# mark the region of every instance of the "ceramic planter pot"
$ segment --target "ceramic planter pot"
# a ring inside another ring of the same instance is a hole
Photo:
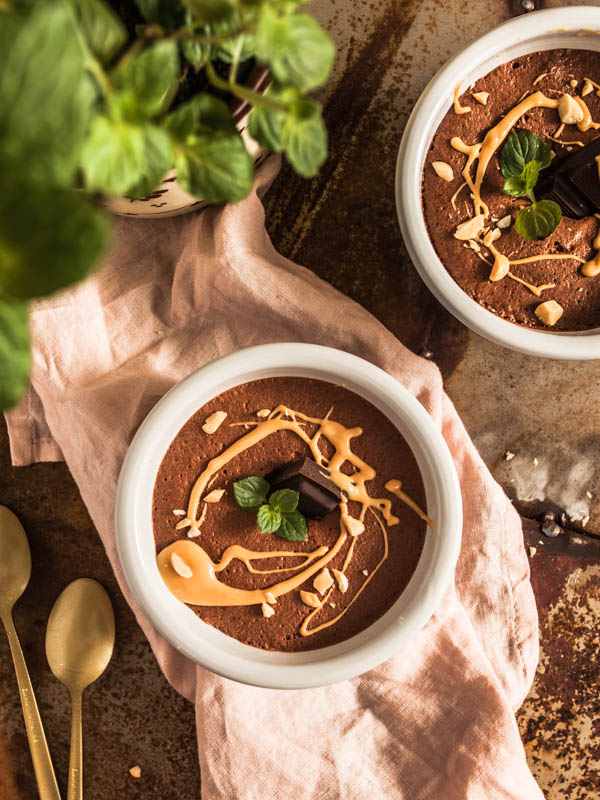
[[[559,48],[600,50],[600,37],[594,32],[600,30],[600,7],[576,6],[539,11],[519,17],[502,24],[478,39],[451,59],[432,79],[417,102],[407,124],[399,150],[396,169],[396,204],[400,228],[411,260],[429,289],[446,309],[472,330],[498,344],[525,354],[560,359],[600,359],[600,329],[578,332],[556,332],[526,328],[500,318],[480,305],[465,293],[449,274],[438,256],[428,235],[421,199],[422,172],[428,148],[439,125],[452,103],[453,90],[459,79],[463,86],[468,86],[501,64],[528,53]]]
[[[170,217],[183,214],[210,205],[206,201],[202,201],[186,192],[178,182],[175,170],[170,170],[156,189],[144,198],[112,197],[107,199],[106,204],[110,211],[118,215],[148,218]],[[236,99],[230,105],[231,115],[251,156],[258,165],[267,154],[256,141],[248,134],[248,122],[251,108],[248,102]],[[248,87],[257,92],[264,91],[269,81],[268,71],[262,67],[257,67],[250,73],[247,83]]]

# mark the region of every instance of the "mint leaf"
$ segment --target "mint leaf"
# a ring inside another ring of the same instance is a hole
[[[289,489],[283,489],[273,492],[269,498],[269,505],[284,514],[295,511],[298,505],[299,499],[299,492]]]
[[[515,197],[528,196],[530,191],[535,187],[538,179],[540,168],[540,163],[534,160],[527,163],[519,176],[513,176],[507,179],[503,187],[503,191],[508,194]]]
[[[262,8],[258,20],[255,43],[256,53],[259,58],[268,64],[272,75],[280,83],[293,85],[302,90],[310,90],[324,83],[330,72],[335,55],[335,48],[331,39],[319,25],[314,18],[306,14],[294,14],[280,17],[270,5],[265,4]]]
[[[148,124],[143,127],[144,135],[144,165],[142,177],[128,191],[128,196],[135,197],[143,197],[149,194],[158,186],[173,163],[173,153],[170,139],[167,133],[155,125]]]
[[[0,27],[3,31],[0,52],[0,123],[1,157],[6,164],[18,166],[24,178],[30,176],[37,181],[50,180],[63,184],[72,180],[77,164],[80,146],[88,123],[93,95],[92,84],[84,69],[84,53],[77,35],[72,12],[65,3],[36,3],[28,16],[17,18],[4,13]]]
[[[261,505],[257,514],[257,522],[260,532],[265,533],[274,533],[278,530],[282,522],[282,517],[281,512],[273,508],[269,505]]]
[[[175,42],[169,41],[162,41],[147,48],[127,61],[114,77],[118,89],[131,91],[140,110],[148,116],[153,116],[169,105],[173,98],[178,71],[178,54]]]
[[[269,490],[269,484],[264,478],[256,476],[252,476],[233,483],[233,489],[234,497],[237,503],[241,508],[253,511],[258,510],[260,506],[266,502],[266,497]]]
[[[181,52],[183,56],[194,68],[197,71],[208,62],[211,56],[211,47],[210,45],[191,40],[183,40],[181,43]]]
[[[127,43],[127,31],[122,21],[104,0],[69,0],[75,12],[78,23],[92,52],[98,56],[102,61],[107,62]]]
[[[185,10],[179,0],[134,0],[141,13],[148,23],[155,23],[168,30],[178,28],[184,25],[186,20]]]
[[[499,164],[502,174],[506,178],[521,176],[526,165],[532,161],[538,161],[540,170],[546,168],[551,162],[551,152],[549,146],[539,137],[529,130],[523,129],[514,129],[508,136],[500,154]]]
[[[198,198],[213,203],[236,202],[247,196],[252,186],[253,174],[253,164],[227,107],[222,101],[205,94],[200,94],[170,114],[165,121],[165,125],[172,138],[175,155],[175,165],[180,182],[186,190]]]
[[[225,19],[231,16],[235,8],[234,3],[229,0],[182,0],[183,5],[190,11],[197,22],[212,22]]]
[[[95,264],[107,242],[108,236],[107,215],[79,191],[48,187],[11,180],[3,185],[3,190],[0,194],[0,293],[5,299],[12,298],[24,300],[36,296],[47,295],[84,277]]]
[[[279,536],[289,541],[305,541],[307,537],[307,523],[305,517],[298,511],[296,510],[291,512],[283,514],[280,527],[276,532]]]
[[[254,139],[265,148],[274,152],[281,152],[283,148],[282,141],[282,130],[286,117],[285,111],[274,110],[265,106],[257,105],[252,109],[249,119],[249,132],[253,139]],[[279,100],[279,92],[271,85],[264,94]]]
[[[294,102],[282,126],[281,135],[281,144],[290,163],[301,176],[309,178],[314,176],[327,157],[327,133],[322,119],[320,106],[312,100],[301,99]]]
[[[27,305],[18,302],[10,303],[0,297],[0,411],[5,411],[17,403],[27,384],[30,360],[27,321]]]
[[[562,218],[562,214],[559,206],[554,202],[546,199],[542,199],[528,207],[521,209],[518,214],[515,221],[515,230],[523,237],[530,240],[542,240],[551,234],[558,226]]]

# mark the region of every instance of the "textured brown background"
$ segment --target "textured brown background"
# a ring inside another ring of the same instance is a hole
[[[530,561],[541,621],[542,655],[534,686],[518,717],[531,766],[549,800],[591,800],[600,795],[599,658],[600,540],[582,534],[581,521],[563,519],[574,532],[550,539],[542,535],[535,517],[547,506],[575,517],[589,516],[585,531],[600,532],[600,504],[598,500],[600,410],[598,404],[599,365],[540,361],[504,351],[467,331],[444,312],[427,292],[407,259],[397,227],[393,196],[393,174],[398,142],[409,110],[434,71],[461,46],[510,15],[507,0],[318,0],[314,7],[337,39],[340,54],[326,99],[332,155],[317,179],[303,183],[285,167],[266,199],[269,232],[282,253],[308,266],[377,315],[400,339],[417,352],[429,351],[444,373],[447,389],[488,465],[525,515],[526,542],[537,550]],[[4,424],[0,428],[0,502],[13,508],[22,519],[30,538],[34,567],[30,585],[14,613],[40,705],[61,786],[65,786],[68,753],[69,713],[66,690],[49,674],[43,650],[44,627],[52,603],[67,581],[84,574],[97,578],[109,589],[117,614],[117,650],[105,675],[85,695],[85,783],[87,800],[142,797],[148,800],[199,798],[200,788],[192,707],[176,695],[159,672],[149,648],[119,594],[99,541],[66,467],[59,463],[11,469]],[[37,796],[7,644],[0,634],[0,799],[33,800]],[[143,777],[137,782],[127,774],[131,765],[140,763]],[[508,449],[517,454],[510,462],[502,457]]]

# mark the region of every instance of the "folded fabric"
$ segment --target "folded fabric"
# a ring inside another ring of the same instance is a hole
[[[168,220],[116,220],[113,248],[101,270],[78,287],[33,305],[31,316],[33,348],[32,386],[22,404],[7,416],[14,465],[62,458],[67,462],[103,542],[119,582],[171,685],[195,703],[203,800],[354,800],[465,800],[533,799],[543,797],[527,766],[514,715],[530,686],[538,656],[537,618],[519,517],[480,459],[443,389],[436,365],[412,354],[366,311],[306,270],[276,253],[266,233],[260,194],[272,181],[279,162],[272,158],[261,169],[252,195],[240,203]],[[287,692],[246,687],[216,676],[189,662],[157,635],[132,601],[117,560],[112,514],[117,478],[128,444],[144,416],[172,385],[198,367],[238,348],[273,341],[315,342],[347,350],[382,367],[418,398],[442,431],[454,459],[463,491],[464,515],[463,544],[454,580],[440,609],[406,649],[376,669],[353,680],[320,689]]]

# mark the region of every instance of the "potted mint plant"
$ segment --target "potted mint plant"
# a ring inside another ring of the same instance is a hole
[[[121,197],[134,204],[137,198],[163,197],[166,191],[158,188],[165,178],[188,196],[188,204],[236,202],[248,195],[253,181],[255,152],[249,152],[247,133],[260,148],[284,153],[294,169],[304,177],[314,176],[327,156],[327,138],[319,104],[306,94],[326,81],[334,59],[334,43],[311,16],[298,10],[303,0],[128,0],[0,0],[0,168],[3,179],[0,197],[0,409],[10,408],[23,393],[29,370],[27,303],[33,297],[46,296],[84,277],[93,268],[107,244],[109,220],[101,199]],[[246,140],[239,130],[247,124]]]

